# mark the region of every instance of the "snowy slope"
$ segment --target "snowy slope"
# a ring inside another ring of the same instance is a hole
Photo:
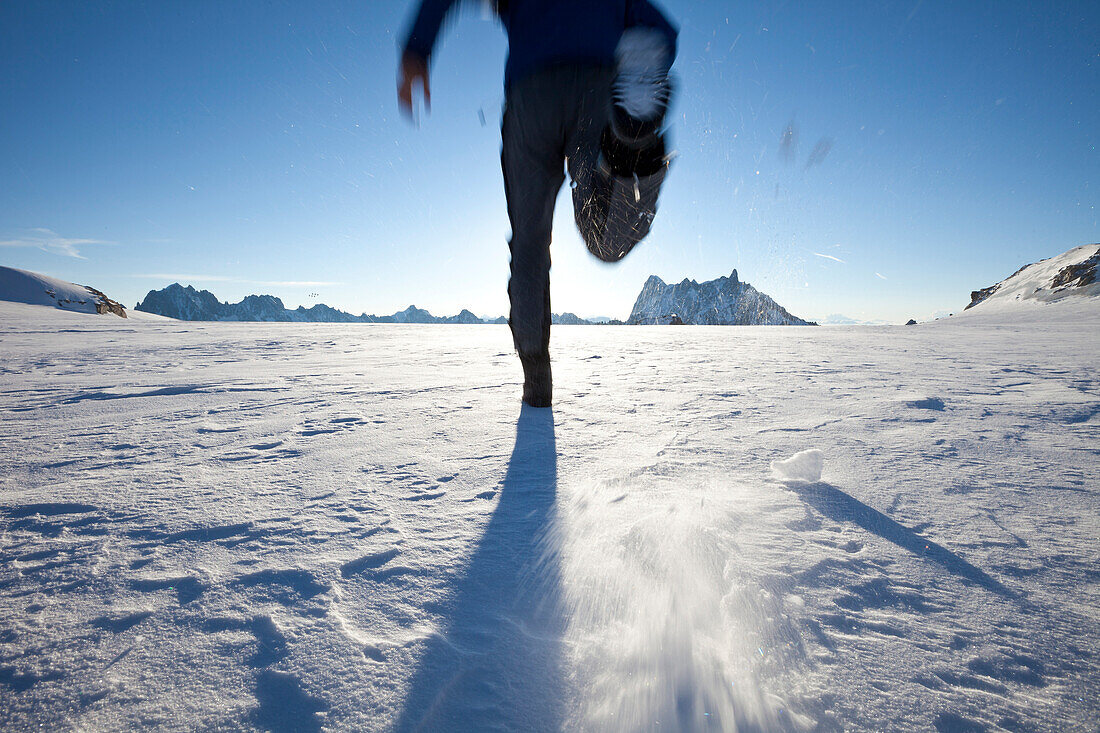
[[[0,317],[0,729],[339,730],[1093,731],[1100,725],[1100,451],[1100,321],[1071,318],[1000,320],[972,315],[909,328],[555,328],[553,335],[557,404],[553,410],[519,409],[520,375],[507,327],[152,322],[94,318],[9,304]]]
[[[63,280],[24,270],[0,266],[0,301],[49,306],[71,311],[87,313],[109,312],[126,318],[126,312],[121,305],[107,297],[103,293],[88,286],[78,285]]]
[[[1093,307],[1100,308],[1100,244],[1091,244],[1073,248],[1058,256],[1025,266],[1009,277],[994,285],[972,293],[972,302],[966,309],[979,308],[983,311],[1002,310],[1013,308],[1023,304],[1043,304],[1082,298],[1092,302]]]

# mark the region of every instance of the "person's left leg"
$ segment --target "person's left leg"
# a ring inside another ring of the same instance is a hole
[[[508,287],[510,306],[509,324],[524,373],[523,402],[536,407],[549,407],[552,400],[552,383],[549,352],[551,318],[549,281],[551,232],[555,200],[564,178],[563,164],[566,122],[561,116],[571,75],[569,69],[559,68],[537,73],[514,84],[508,92],[502,130],[502,168],[512,236],[509,242],[511,275]]]

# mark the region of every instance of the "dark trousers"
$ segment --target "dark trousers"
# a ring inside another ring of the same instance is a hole
[[[551,234],[555,202],[567,168],[574,187],[581,191],[590,190],[600,152],[600,138],[608,120],[612,68],[570,65],[553,67],[521,79],[508,89],[502,127],[502,167],[508,211],[512,232],[510,241],[511,273],[508,289],[511,309],[509,321],[516,349],[521,355],[540,356],[548,353],[551,316],[549,276]],[[582,212],[575,212],[580,222]]]

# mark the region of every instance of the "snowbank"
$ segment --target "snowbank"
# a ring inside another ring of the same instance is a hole
[[[1079,298],[1090,299],[1093,308],[1100,310],[1100,248],[1097,243],[1073,248],[1062,254],[1024,267],[996,285],[972,293],[972,301],[967,310],[979,309],[985,312],[1010,309],[1021,304],[1044,304]]]
[[[100,313],[112,313],[126,318],[126,313],[122,306],[95,289],[29,271],[0,266],[0,301],[4,301],[42,306],[49,306],[69,311],[95,314]]]

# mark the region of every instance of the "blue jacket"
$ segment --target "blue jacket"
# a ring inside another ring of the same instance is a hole
[[[641,26],[655,28],[665,32],[674,55],[677,31],[661,12],[647,0],[511,0],[500,16],[509,39],[509,53],[505,71],[505,87],[531,73],[559,63],[588,63],[613,66],[615,48],[624,29],[628,27]],[[445,17],[460,0],[421,0],[419,10],[404,43],[404,51],[416,54],[425,59],[429,58]]]

